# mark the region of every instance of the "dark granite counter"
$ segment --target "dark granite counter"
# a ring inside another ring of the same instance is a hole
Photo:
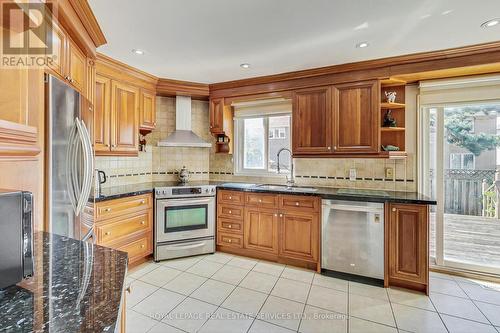
[[[256,184],[236,183],[222,183],[217,186],[218,189],[236,190],[248,192],[269,193],[276,193],[283,194],[319,196],[323,199],[356,201],[377,202],[389,202],[415,204],[426,204],[435,205],[436,201],[431,199],[424,195],[416,192],[406,192],[399,191],[377,190],[355,189],[311,186],[307,188],[315,188],[315,192],[305,189],[301,191],[300,186],[288,191],[285,186],[281,189],[268,189],[260,187]]]
[[[378,202],[389,202],[415,204],[426,204],[435,205],[436,201],[431,199],[424,195],[416,192],[393,191],[387,190],[345,189],[347,188],[322,187],[312,186],[316,191],[301,190],[301,187],[295,187],[293,191],[285,189],[287,187],[268,189],[259,187],[258,184],[231,182],[200,181],[202,182],[191,182],[183,186],[212,185],[216,185],[218,189],[236,190],[249,192],[272,193],[319,196],[324,199],[357,201]],[[144,183],[106,188],[102,192],[102,196],[96,198],[96,201],[102,201],[153,192],[155,187],[178,186],[178,182],[153,182],[149,183]]]
[[[34,234],[34,276],[16,285],[0,291],[0,332],[113,332],[120,317],[120,309],[125,276],[127,271],[127,253],[69,238],[42,232]]]

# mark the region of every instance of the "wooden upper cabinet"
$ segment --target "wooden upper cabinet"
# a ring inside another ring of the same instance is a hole
[[[87,60],[85,56],[71,40],[68,44],[68,81],[78,90],[83,93],[87,92],[86,91],[86,78],[87,74],[86,65]]]
[[[140,94],[140,129],[151,130],[155,128],[156,124],[156,97],[155,92],[141,89]]]
[[[277,211],[265,209],[253,208],[245,208],[244,229],[244,248],[273,253],[274,254],[278,254],[278,219],[279,219]]]
[[[319,260],[319,229],[320,221],[318,213],[313,213],[293,212],[285,211],[280,218],[280,229],[279,233],[280,237],[279,246],[279,255],[284,257],[315,262]]]
[[[419,287],[423,291],[428,291],[428,206],[424,205],[396,204],[388,204],[388,241],[388,272],[389,284],[402,286]]]
[[[51,33],[52,43],[52,60],[47,63],[49,68],[53,70],[56,73],[64,77],[65,72],[66,68],[66,63],[67,39],[65,34],[61,28],[54,21],[51,29],[47,29],[47,33]]]
[[[379,95],[379,84],[377,80],[360,82],[337,85],[333,86],[334,136],[334,153],[377,153],[379,149]]]
[[[110,151],[110,135],[111,107],[111,79],[97,75],[96,74],[95,85],[94,118],[94,137],[93,135],[94,149],[97,152],[105,152]]]
[[[111,112],[111,151],[138,153],[139,119],[139,92],[137,88],[133,86],[124,83],[112,81]]]
[[[218,98],[216,99],[211,99],[210,102],[210,132],[215,134],[222,133],[223,131],[223,125],[224,103],[224,99],[222,98]]]
[[[292,129],[292,140],[293,154],[326,154],[331,153],[332,145],[332,114],[331,91],[331,87],[321,87],[315,88],[298,90],[293,93]]]

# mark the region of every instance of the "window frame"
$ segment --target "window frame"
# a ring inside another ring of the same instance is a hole
[[[283,169],[279,174],[274,171],[269,171],[269,141],[272,140],[269,136],[269,118],[286,116],[290,117],[290,136],[286,138],[286,129],[285,132],[285,138],[278,138],[280,139],[289,140],[291,150],[292,125],[291,112],[285,112],[283,113],[277,113],[256,115],[234,118],[234,169],[233,171],[235,176],[247,176],[270,177],[281,178],[285,175],[291,174],[289,170]],[[265,169],[252,169],[244,168],[244,119],[254,119],[256,118],[264,118],[264,130],[265,136],[264,154],[265,162],[264,160]]]

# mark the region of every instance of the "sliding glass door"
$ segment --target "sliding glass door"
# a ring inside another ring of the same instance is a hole
[[[499,164],[499,156],[500,102],[484,102],[482,103],[428,105],[422,107],[420,117],[421,133],[421,190],[438,201],[438,206],[431,208],[431,262],[438,266],[500,274],[500,225],[499,202],[500,182],[498,174]]]

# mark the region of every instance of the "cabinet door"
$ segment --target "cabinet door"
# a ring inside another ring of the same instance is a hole
[[[94,121],[93,131],[94,149],[97,152],[110,152],[110,130],[111,108],[111,80],[103,76],[96,75],[95,86]]]
[[[68,74],[70,83],[78,90],[82,93],[86,93],[86,78],[87,74],[86,67],[86,57],[71,40],[68,44]]]
[[[142,129],[151,130],[155,128],[156,124],[156,101],[155,94],[156,93],[144,90],[141,90],[140,99],[140,128]]]
[[[220,98],[216,99],[211,99],[210,102],[210,132],[213,133],[222,133],[223,131],[223,111],[224,107],[223,106],[224,102],[223,98]]]
[[[388,209],[389,220],[388,237],[388,268],[389,280],[395,279],[400,282],[406,282],[424,284],[428,284],[428,207],[424,205],[394,204],[389,204]]]
[[[321,88],[306,89],[295,91],[293,95],[292,128],[293,126],[292,138],[293,154],[326,154],[331,153],[332,143],[332,120],[331,97],[331,87],[319,87]]]
[[[122,83],[113,81],[112,84],[111,109],[111,150],[115,152],[122,152],[126,154],[138,153],[138,127],[139,103],[138,98],[139,94],[137,89],[135,87]]]
[[[334,152],[339,153],[377,153],[379,144],[379,89],[378,80],[337,85],[333,87],[334,129]]]
[[[319,257],[319,214],[313,213],[286,212],[280,215],[280,231],[279,256],[316,262]]]
[[[51,60],[47,64],[49,68],[59,75],[64,78],[67,74],[65,72],[65,67],[67,64],[66,54],[67,48],[67,41],[65,33],[61,29],[54,20],[52,23],[52,29],[47,29],[47,33],[51,33],[52,43],[52,55]]]
[[[245,210],[244,225],[244,248],[268,252],[276,254],[278,253],[278,213],[273,210],[246,208]]]

